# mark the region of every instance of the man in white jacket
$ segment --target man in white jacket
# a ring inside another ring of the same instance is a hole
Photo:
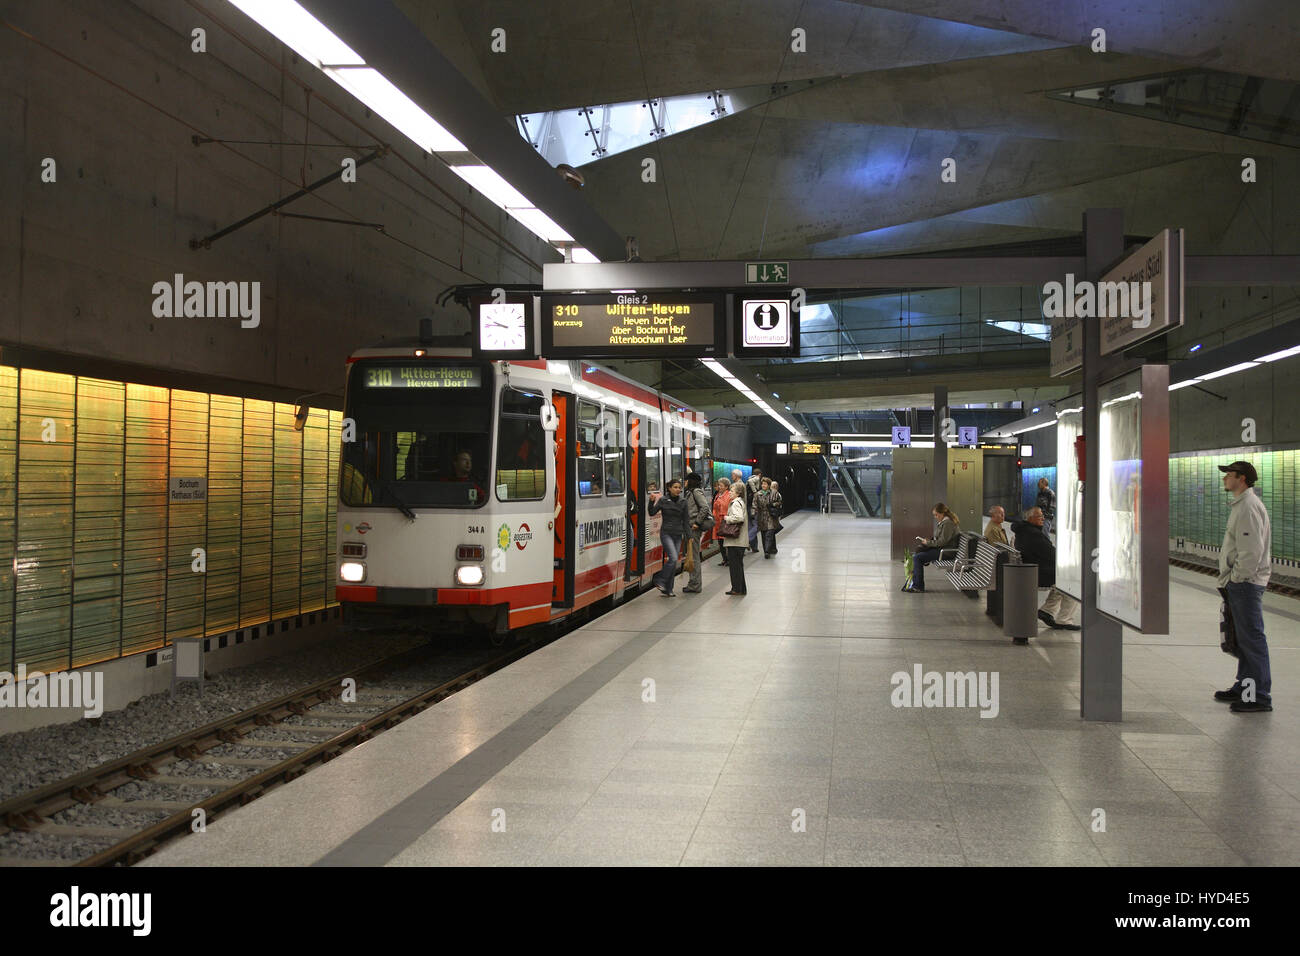
[[[1246,461],[1235,461],[1218,469],[1223,472],[1224,489],[1234,495],[1219,560],[1219,587],[1226,589],[1228,604],[1237,635],[1240,651],[1236,680],[1229,690],[1215,692],[1215,700],[1230,703],[1234,713],[1272,711],[1269,656],[1262,618],[1262,597],[1270,576],[1271,528],[1265,504],[1253,489],[1258,479],[1256,469]],[[1244,693],[1243,682],[1247,679],[1253,680],[1253,693]]]

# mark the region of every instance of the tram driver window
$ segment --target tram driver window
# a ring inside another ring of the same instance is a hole
[[[498,500],[505,501],[542,499],[546,490],[545,433],[541,425],[540,414],[543,398],[542,394],[506,387],[501,394],[497,453],[496,492]]]
[[[622,435],[620,424],[620,412],[616,409],[605,409],[603,413],[603,424],[601,437],[606,479],[605,484],[605,493],[611,496],[624,494],[623,472],[624,461]]]
[[[580,401],[578,407],[577,438],[578,442],[577,473],[580,497],[593,497],[603,494],[604,474],[602,463],[602,452],[599,440],[601,413],[600,406],[586,401]]]

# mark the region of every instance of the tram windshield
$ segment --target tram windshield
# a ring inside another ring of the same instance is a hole
[[[486,504],[494,382],[488,365],[450,361],[438,364],[379,360],[354,362],[349,377],[345,418],[355,422],[354,439],[343,443],[339,498],[346,505],[395,507],[406,512],[416,507],[477,508]]]

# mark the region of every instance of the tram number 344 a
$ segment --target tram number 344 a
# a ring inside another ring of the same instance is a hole
[[[468,525],[467,530],[467,534],[482,534],[486,532],[485,526]]]

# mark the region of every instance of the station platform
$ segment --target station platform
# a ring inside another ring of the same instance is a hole
[[[646,593],[338,758],[157,853],[141,866],[310,865],[1300,865],[1299,601],[1269,593],[1264,603],[1275,687],[1273,713],[1236,715],[1210,696],[1231,683],[1235,665],[1218,647],[1218,597],[1211,577],[1171,569],[1171,635],[1145,636],[1125,631],[1124,722],[1088,723],[1079,718],[1079,634],[1045,629],[1029,646],[1014,646],[984,613],[984,602],[966,600],[933,571],[926,595],[901,594],[902,567],[889,561],[889,522],[807,513],[789,517],[776,558],[747,557],[748,596],[728,597],[726,569],[709,560],[701,595]],[[998,673],[997,708],[895,707],[893,674],[922,671]]]

